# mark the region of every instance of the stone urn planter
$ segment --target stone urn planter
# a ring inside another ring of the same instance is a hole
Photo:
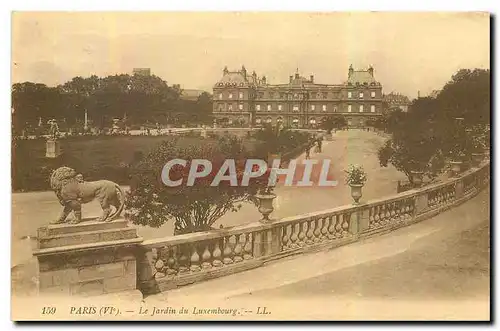
[[[354,204],[359,204],[359,201],[362,196],[362,189],[364,185],[362,184],[349,184],[349,185],[351,188],[351,195],[354,201]]]
[[[462,167],[463,162],[461,161],[452,161],[450,162],[451,166],[451,169],[453,176],[458,176],[460,174]]]
[[[273,202],[276,197],[276,195],[272,193],[266,193],[262,194],[257,194],[255,197],[258,199],[259,203],[258,211],[263,215],[263,217],[260,221],[265,223],[270,221],[269,215],[274,211]]]
[[[412,181],[415,187],[419,187],[422,185],[423,179],[423,172],[421,171],[411,171]]]
[[[474,167],[478,167],[481,163],[484,157],[482,153],[472,153],[472,159],[471,157],[472,163],[472,164]]]

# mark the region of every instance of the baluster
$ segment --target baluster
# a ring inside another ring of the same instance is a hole
[[[210,264],[211,255],[209,251],[209,244],[208,242],[204,245],[205,247],[201,257],[202,261],[201,267],[204,269],[208,269],[212,267],[211,262]]]
[[[306,237],[307,235],[306,242],[308,244],[312,244],[313,242],[313,230],[312,228],[314,224],[313,225],[313,221],[309,220],[310,221],[306,221],[306,228],[307,226]]]
[[[190,266],[190,270],[193,272],[199,271],[201,269],[199,264],[200,260],[200,257],[197,251],[197,245],[195,242],[192,246],[192,252],[190,260],[191,264]]]
[[[281,251],[284,251],[288,249],[288,245],[290,242],[288,227],[289,229],[289,225],[284,225],[286,226],[283,226],[282,246]]]
[[[223,265],[222,260],[221,262],[222,252],[220,248],[221,244],[221,240],[219,239],[215,241],[215,245],[214,250],[212,255],[213,257],[212,265],[215,267],[219,267]]]
[[[375,207],[371,207],[369,210],[369,226],[367,227],[372,228],[375,226],[375,220],[374,216],[375,212]]]
[[[166,276],[166,270],[165,264],[162,258],[164,256],[163,249],[163,248],[155,253],[154,255],[156,256],[156,260],[154,264],[155,270],[156,270],[155,274],[155,278],[157,279],[162,278]]]
[[[328,234],[328,239],[334,239],[335,237],[335,228],[336,220],[338,216],[339,215],[334,215],[329,217]]]
[[[298,242],[297,244],[298,238],[298,232],[296,228],[297,226],[297,224],[293,223],[295,224],[291,224],[291,234],[290,238],[291,242],[290,247],[293,248],[297,248],[298,246]]]
[[[224,256],[223,261],[224,264],[231,264],[233,263],[232,256],[232,249],[230,241],[230,237],[225,237],[224,239],[225,243],[224,247],[223,256]]]
[[[349,234],[348,230],[349,228],[349,223],[351,215],[352,214],[345,215],[347,214],[344,214],[342,226],[342,236],[345,236]]]
[[[326,217],[322,219],[322,226],[321,230],[322,240],[325,241],[328,239],[328,217]]]
[[[179,264],[179,273],[184,273],[188,271],[189,271],[189,260],[187,252],[189,251],[189,247],[186,245],[181,245],[183,246],[179,246],[179,253],[178,251],[179,256],[178,260]]]
[[[304,226],[304,222],[300,222],[302,223],[299,223],[298,244],[301,247],[305,245],[304,238],[305,240],[306,234],[305,236]]]
[[[245,237],[244,253],[243,258],[246,260],[248,260],[253,258],[252,249],[252,241],[251,234],[246,232]]]
[[[320,220],[318,217],[314,222],[313,241],[316,243],[320,241],[321,241],[321,235],[320,222],[319,224]]]
[[[234,256],[233,258],[234,262],[239,262],[243,261],[242,254],[242,245],[240,242],[240,238],[241,234],[237,235],[235,235],[235,241],[236,239],[234,250]]]
[[[397,222],[396,211],[397,205],[396,207],[396,202],[392,202],[394,203],[391,203],[391,213],[390,211],[391,216],[391,220],[394,224],[395,223]]]
[[[176,265],[175,256],[175,252],[174,247],[173,247],[169,249],[169,255],[166,261],[166,274],[168,275],[172,275],[177,274],[178,271]]]
[[[339,214],[336,220],[335,231],[336,229],[335,236],[337,238],[341,238],[342,236],[342,225],[343,219],[345,216],[345,214]]]
[[[385,205],[380,205],[379,207],[379,211],[380,219],[379,224],[382,225],[380,226],[385,225]]]
[[[375,227],[379,227],[381,225],[380,222],[380,206],[375,206],[374,209],[374,214],[375,212],[374,219],[374,225]]]

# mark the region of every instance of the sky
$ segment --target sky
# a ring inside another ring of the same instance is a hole
[[[413,98],[420,92],[422,96],[442,87],[456,71],[462,68],[490,68],[490,21],[487,13],[421,13],[357,12],[331,13],[229,12],[223,13],[193,12],[16,12],[12,14],[12,83],[30,81],[55,86],[78,76],[88,77],[93,74],[103,76],[132,72],[133,67],[146,67],[169,84],[180,84],[183,89],[201,89],[211,92],[213,86],[221,76],[225,65],[230,70],[239,70],[243,64],[250,72],[255,70],[259,76],[265,75],[270,84],[284,83],[298,70],[305,78],[314,75],[316,83],[339,84],[346,80],[350,63],[356,69],[365,69],[373,65],[376,79],[383,85],[383,93],[398,92]]]

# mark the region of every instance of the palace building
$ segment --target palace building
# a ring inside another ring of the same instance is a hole
[[[282,124],[286,126],[302,128],[317,128],[324,119],[334,116],[345,116],[349,126],[356,127],[363,127],[368,120],[373,120],[382,115],[382,85],[374,78],[374,70],[371,66],[366,70],[354,70],[351,64],[348,70],[347,80],[340,84],[327,84],[315,83],[313,74],[308,78],[301,76],[298,71],[289,77],[288,83],[280,84],[270,84],[264,75],[260,77],[254,72],[250,75],[244,66],[239,71],[229,71],[225,66],[221,79],[213,86],[213,113],[218,123],[224,126],[260,126],[264,124]]]

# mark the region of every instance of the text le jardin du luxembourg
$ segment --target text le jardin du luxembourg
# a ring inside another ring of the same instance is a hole
[[[291,160],[286,168],[280,168],[281,159],[274,159],[270,168],[264,160],[256,159],[246,159],[243,175],[240,182],[238,182],[236,163],[234,159],[226,159],[220,167],[214,177],[210,185],[214,187],[219,185],[223,181],[229,181],[230,186],[248,186],[252,178],[256,179],[269,171],[268,186],[275,187],[278,181],[278,176],[283,175],[287,176],[284,182],[284,186],[325,186],[332,187],[338,185],[338,181],[329,179],[331,160],[327,159],[320,160],[308,159],[303,160],[299,167],[297,165],[297,160]],[[211,175],[214,169],[211,161],[204,159],[194,159],[189,161],[182,159],[172,159],[165,164],[161,173],[161,179],[164,184],[169,187],[176,187],[182,185],[191,186],[195,185],[196,180]],[[172,167],[185,167],[190,163],[189,171],[186,183],[183,182],[184,178],[179,178],[172,181],[171,174]],[[298,172],[302,172],[302,179],[299,181],[294,181],[295,177]],[[318,181],[312,182],[312,177]],[[312,176],[319,173],[319,176]]]

